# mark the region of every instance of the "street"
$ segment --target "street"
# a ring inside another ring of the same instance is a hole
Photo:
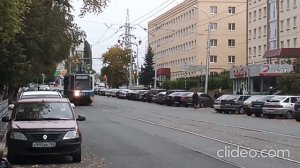
[[[222,114],[216,113],[212,108],[197,109],[181,107],[171,107],[162,105],[118,99],[116,98],[95,96],[95,104],[88,106],[76,106],[75,111],[79,114],[85,115],[87,120],[79,123],[83,136],[83,160],[80,164],[72,163],[70,157],[46,158],[25,158],[13,167],[79,167],[138,168],[197,168],[201,167],[206,168],[233,168],[237,167],[254,168],[294,168],[300,166],[300,125],[294,120],[257,118],[244,115]],[[284,150],[288,151],[289,156],[262,157],[269,151],[277,152],[276,151]],[[228,156],[226,151],[231,150],[249,151],[248,155]]]

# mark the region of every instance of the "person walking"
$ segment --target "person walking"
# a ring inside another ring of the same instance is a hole
[[[192,97],[193,101],[193,106],[195,110],[198,106],[199,98],[199,97],[197,92],[195,90],[194,93]]]

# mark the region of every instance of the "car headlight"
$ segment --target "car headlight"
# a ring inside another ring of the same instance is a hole
[[[80,91],[79,90],[75,90],[74,93],[75,98],[76,97],[80,96]]]
[[[10,134],[10,138],[12,139],[21,140],[27,140],[26,136],[22,133],[20,132],[13,132]]]
[[[79,136],[79,135],[78,131],[74,131],[76,130],[72,131],[68,131],[63,138],[64,140],[68,139],[72,139],[80,137]]]

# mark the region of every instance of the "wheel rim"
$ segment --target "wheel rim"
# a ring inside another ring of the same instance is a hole
[[[291,119],[293,117],[292,112],[288,111],[286,114],[286,118],[289,119]]]

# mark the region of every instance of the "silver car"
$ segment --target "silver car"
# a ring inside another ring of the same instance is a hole
[[[295,103],[300,97],[298,96],[276,96],[266,101],[262,109],[263,113],[263,115],[268,116],[266,117],[271,118],[276,115],[281,115],[288,119],[290,119],[294,117],[294,107]]]

